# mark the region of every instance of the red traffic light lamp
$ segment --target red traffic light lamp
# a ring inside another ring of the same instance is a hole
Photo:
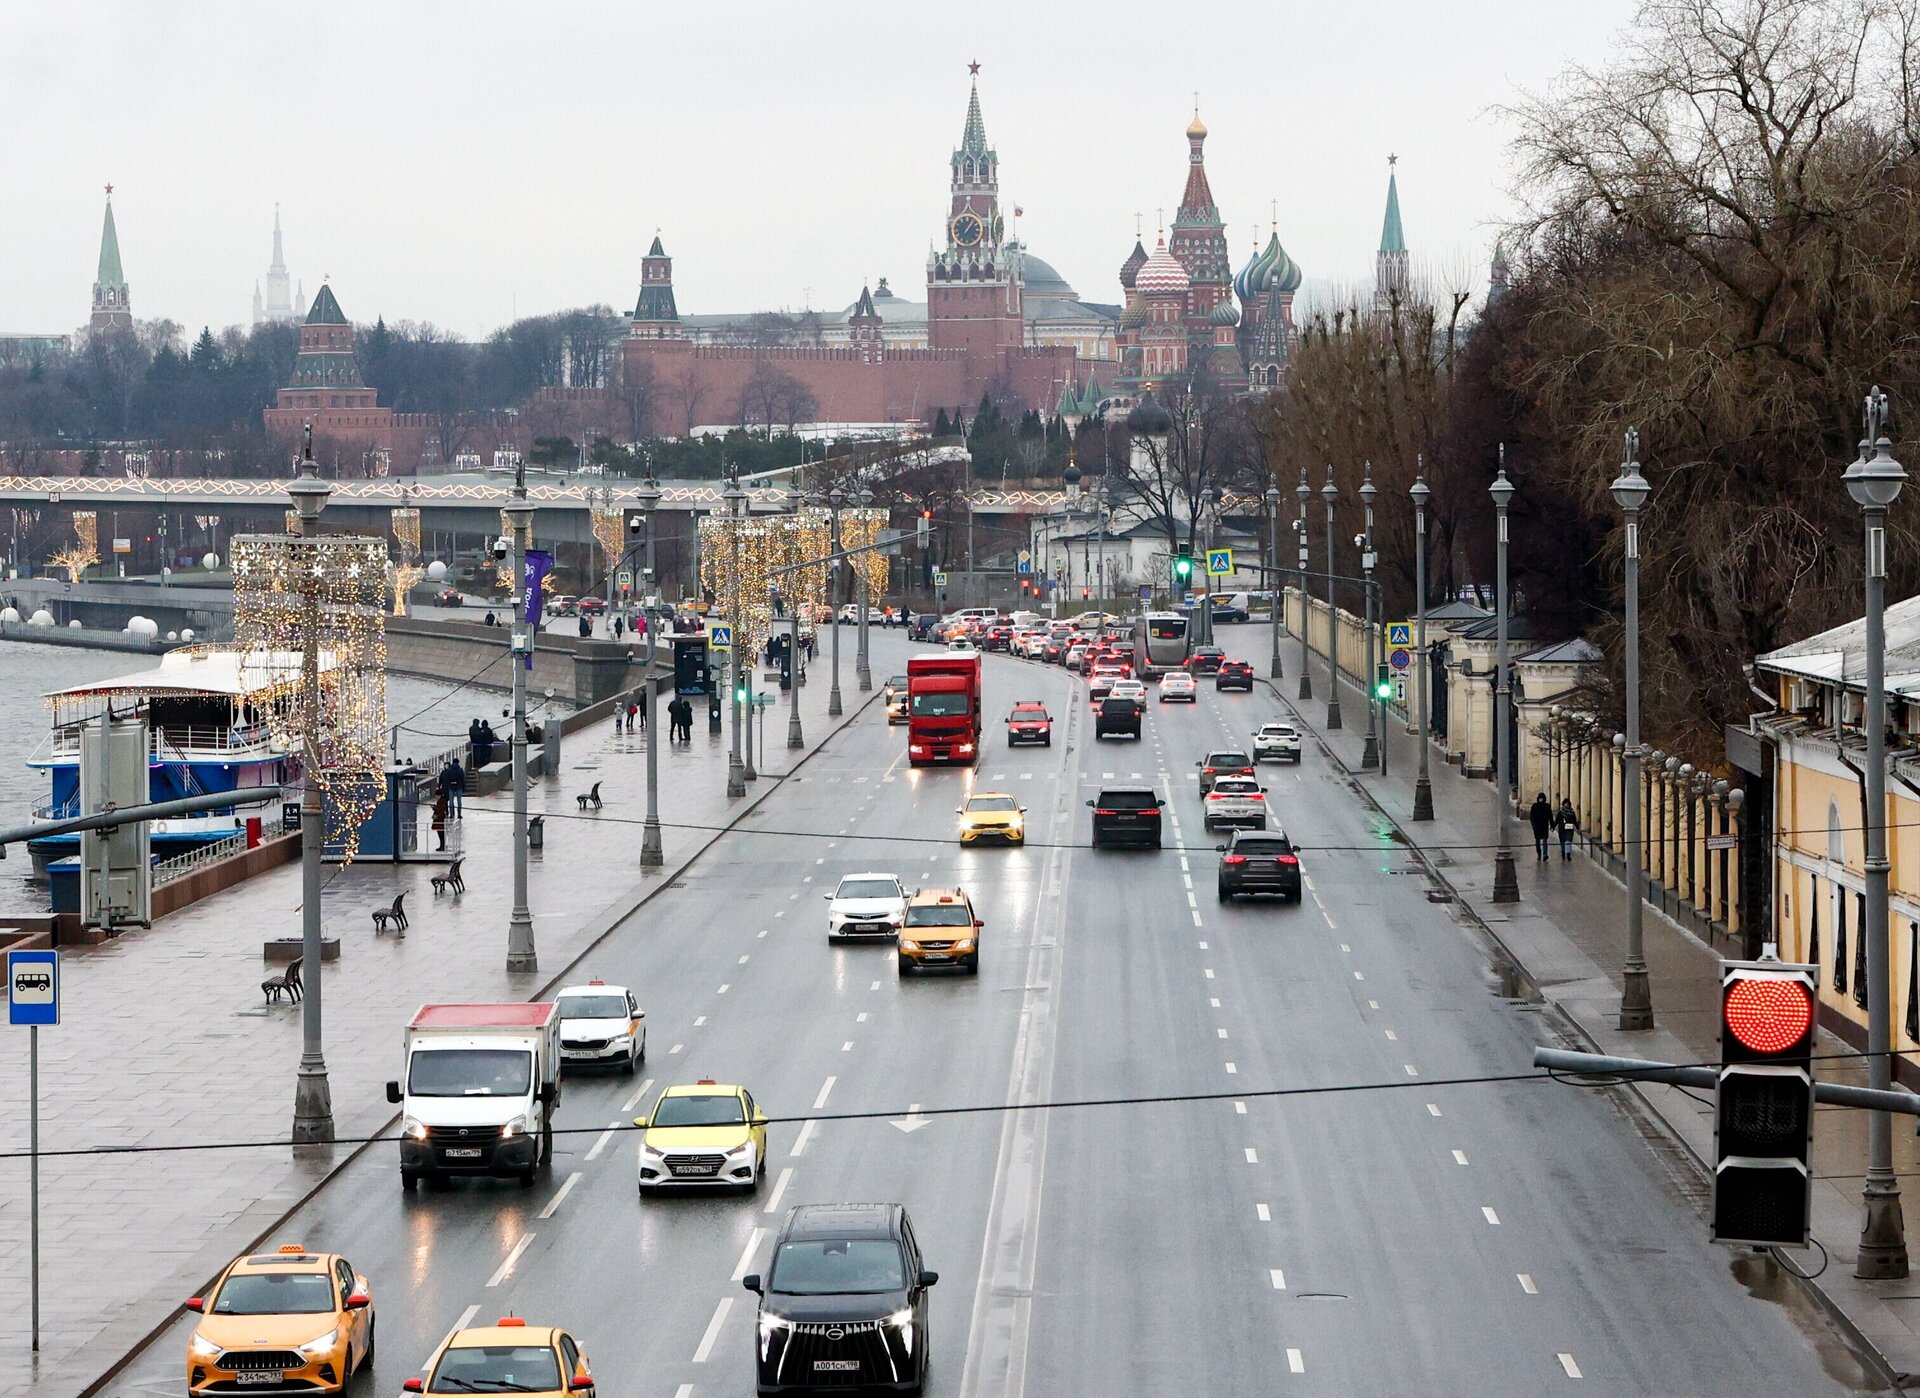
[[[1771,1056],[1787,1050],[1807,1036],[1813,1017],[1812,1001],[1805,987],[1793,981],[1738,979],[1726,988],[1723,1009],[1726,1030],[1736,1041],[1755,1054]]]
[[[1714,1178],[1710,1233],[1714,1241],[1749,1246],[1808,1246],[1815,1094],[1812,1065],[1817,999],[1817,966],[1771,961],[1722,963],[1721,1060],[1715,1094]]]

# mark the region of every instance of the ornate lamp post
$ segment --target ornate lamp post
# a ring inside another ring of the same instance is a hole
[[[1427,647],[1426,505],[1431,493],[1422,473],[1410,489],[1416,516],[1416,646],[1417,665],[1416,686],[1419,766],[1413,797],[1412,820],[1431,821],[1434,817],[1429,761],[1428,694],[1431,678],[1431,665]]]
[[[1327,469],[1327,479],[1321,491],[1325,505],[1326,525],[1326,548],[1329,660],[1329,693],[1325,724],[1330,731],[1343,728],[1338,692],[1339,668],[1339,643],[1334,576],[1336,556],[1335,541],[1335,504],[1338,493],[1333,477],[1333,466],[1329,463]]]
[[[1364,508],[1364,530],[1360,549],[1363,579],[1363,619],[1365,635],[1363,687],[1367,697],[1367,726],[1361,761],[1361,770],[1372,770],[1382,765],[1377,722],[1380,706],[1374,693],[1375,657],[1375,628],[1373,586],[1373,571],[1376,560],[1373,544],[1373,501],[1378,491],[1371,481],[1371,464],[1368,460],[1364,465],[1363,482],[1359,492]]]
[[[1299,511],[1295,526],[1298,542],[1299,589],[1302,603],[1301,658],[1297,698],[1308,701],[1313,697],[1310,673],[1310,625],[1311,615],[1308,571],[1310,559],[1310,537],[1307,517],[1308,503],[1312,492],[1307,480],[1307,469],[1302,465],[1298,484],[1295,491]]]
[[[842,547],[839,516],[848,501],[848,494],[842,486],[836,485],[829,491],[827,499],[830,512],[830,546],[835,556],[829,568],[829,597],[831,660],[831,681],[828,708],[829,716],[840,716],[843,710],[840,686],[839,609],[839,582],[844,561],[838,556]]]
[[[653,667],[660,621],[659,615],[647,614],[647,645],[644,683],[648,686],[648,733],[646,751],[646,806],[640,862],[642,868],[657,868],[663,865],[663,847],[658,805],[658,759],[657,744],[660,718],[657,693],[653,687]],[[645,608],[646,586],[653,579],[655,571],[655,516],[663,494],[657,482],[650,474],[637,489],[636,500],[644,518],[646,539],[645,566],[642,576],[642,604]]]
[[[856,572],[860,586],[859,591],[856,671],[859,692],[870,692],[873,687],[869,659],[869,639],[870,584],[868,565],[870,555],[862,554]],[[871,510],[875,498],[871,490],[863,486],[855,500],[863,511]],[[975,567],[970,552],[969,559],[970,576]]]
[[[526,726],[526,658],[531,655],[534,642],[528,617],[530,593],[524,557],[534,508],[526,496],[523,464],[517,468],[512,500],[505,510],[510,524],[512,569],[510,653],[513,681],[512,775],[514,824],[513,876],[513,905],[509,920],[507,964],[508,971],[529,972],[537,971],[537,955],[528,895],[528,786]]]
[[[1517,489],[1507,480],[1503,464],[1489,490],[1496,510],[1497,534],[1497,591],[1495,713],[1495,781],[1500,825],[1492,895],[1493,903],[1518,902],[1519,895],[1511,845],[1512,795],[1510,788],[1510,742],[1509,719],[1511,699],[1509,665],[1507,559],[1509,531],[1509,505]],[[1500,454],[1504,461],[1504,444]]]
[[[1222,494],[1217,488],[1210,486],[1201,491],[1203,537],[1202,562],[1208,562],[1214,547],[1218,505]],[[1195,611],[1195,619],[1200,622],[1200,636],[1204,644],[1212,645],[1215,641],[1213,620],[1215,579],[1210,572],[1206,580],[1204,606]]]
[[[740,624],[741,620],[739,534],[746,492],[740,485],[736,466],[722,495],[729,517],[730,573],[729,615],[734,642],[729,654],[729,683],[731,694],[731,739],[726,792],[728,797],[744,797],[746,792],[742,745],[741,678],[747,669],[741,658],[743,640]]]
[[[1263,495],[1267,508],[1269,530],[1267,584],[1270,597],[1270,631],[1271,635],[1270,678],[1277,679],[1283,678],[1280,643],[1283,590],[1280,585],[1278,522],[1278,510],[1283,497],[1277,486],[1270,485]]]
[[[1884,609],[1888,511],[1904,485],[1907,473],[1893,456],[1886,432],[1889,400],[1877,385],[1866,398],[1859,456],[1843,475],[1849,494],[1861,508],[1864,527],[1865,641],[1866,830],[1864,867],[1866,919],[1860,934],[1867,938],[1869,1086],[1883,1090],[1891,1089],[1891,1023],[1889,935],[1889,861],[1886,830],[1886,734]],[[1864,1278],[1906,1277],[1909,1271],[1899,1190],[1891,1158],[1891,1118],[1886,1111],[1869,1112],[1868,1164],[1863,1193],[1866,1215],[1857,1253],[1856,1276]]]
[[[789,678],[789,715],[787,745],[791,751],[804,748],[803,730],[799,710],[800,669],[801,663],[799,611],[791,594],[799,582],[796,574],[795,582],[783,589],[784,603],[790,619],[788,666]],[[805,497],[796,487],[787,493],[787,505],[797,523]]]
[[[1643,905],[1646,889],[1643,867],[1639,677],[1639,512],[1651,491],[1637,459],[1640,441],[1637,429],[1629,428],[1625,434],[1622,469],[1609,490],[1625,517],[1625,733],[1614,738],[1622,753],[1621,779],[1624,810],[1623,846],[1627,897],[1627,938],[1622,976],[1622,996],[1618,1025],[1623,1030],[1652,1029],[1653,1013],[1643,937]]]

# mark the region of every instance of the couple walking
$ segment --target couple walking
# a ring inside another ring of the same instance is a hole
[[[1579,827],[1577,817],[1569,799],[1563,798],[1557,810],[1551,806],[1545,793],[1539,792],[1528,814],[1538,861],[1548,860],[1548,841],[1551,834],[1557,832],[1563,860],[1571,860],[1573,840]]]

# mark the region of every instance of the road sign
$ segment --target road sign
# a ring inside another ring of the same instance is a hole
[[[1150,601],[1152,597],[1152,586],[1149,584],[1142,584],[1139,590],[1139,596],[1142,601]]]
[[[132,546],[130,538],[117,537],[112,540],[112,552],[116,554],[130,554]]]
[[[1386,645],[1390,648],[1410,648],[1414,645],[1413,624],[1409,622],[1396,622],[1387,624]]]
[[[1404,647],[1395,646],[1388,651],[1388,662],[1394,671],[1406,671],[1410,667],[1412,660],[1412,652]]]
[[[1232,549],[1209,549],[1206,556],[1206,570],[1209,576],[1217,577],[1231,574],[1234,570]]]
[[[1732,850],[1737,848],[1739,843],[1739,837],[1737,833],[1726,833],[1722,834],[1709,834],[1705,845],[1709,851],[1722,850]]]
[[[1030,575],[1033,571],[1033,562],[1030,550],[1023,549],[1018,552],[1017,559],[1017,572],[1022,575]]]
[[[934,586],[940,589],[945,589],[948,584],[948,574],[944,571],[936,571],[933,576]]]
[[[616,576],[616,584],[622,591],[630,589],[634,577],[630,570],[620,570]]]
[[[731,649],[731,625],[715,625],[708,626],[707,641],[710,649]]]
[[[1395,675],[1393,680],[1394,688],[1394,702],[1403,704],[1406,702],[1406,680],[1404,675]]]
[[[8,951],[7,958],[7,975],[10,1024],[35,1026],[59,1024],[59,989],[58,952],[51,950]]]

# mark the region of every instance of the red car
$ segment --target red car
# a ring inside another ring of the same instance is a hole
[[[1038,701],[1019,701],[1014,706],[1007,719],[1007,739],[1009,747],[1024,743],[1037,743],[1050,747],[1052,719],[1044,704]]]
[[[1243,660],[1224,660],[1215,673],[1216,691],[1239,689],[1252,692],[1254,677],[1251,663]]]
[[[577,608],[578,614],[582,616],[596,616],[604,614],[607,610],[607,603],[603,597],[584,596],[578,599]]]

